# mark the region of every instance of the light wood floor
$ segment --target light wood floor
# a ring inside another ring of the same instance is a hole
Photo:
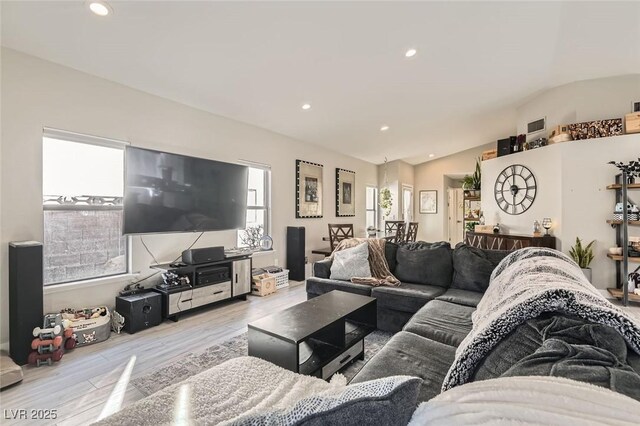
[[[247,323],[306,300],[306,295],[303,283],[293,283],[291,287],[279,290],[275,294],[265,297],[249,296],[247,301],[234,301],[215,306],[205,310],[183,316],[178,322],[166,321],[156,327],[131,335],[124,333],[119,335],[113,334],[107,341],[71,351],[65,354],[62,360],[52,366],[24,367],[24,378],[23,382],[0,392],[0,424],[83,425],[94,421],[104,412],[115,411],[145,396],[125,379],[130,369],[130,380],[150,373],[162,365],[174,362],[186,354],[199,351],[247,331]],[[57,410],[57,420],[12,421],[6,418],[12,416],[4,410],[30,409]]]
[[[192,352],[199,352],[216,343],[223,341],[247,331],[247,323],[306,300],[304,285],[298,284],[263,298],[250,295],[247,301],[233,301],[185,316],[177,323],[166,321],[154,328],[132,335],[126,334],[114,335],[107,341],[68,352],[61,361],[53,366],[24,367],[24,382],[0,392],[0,424],[74,425],[88,424],[96,420],[102,414],[107,414],[138,400],[144,396],[127,380],[127,370],[131,369],[129,380],[146,375],[163,365],[171,363]],[[4,410],[57,409],[57,420],[15,421],[8,420]],[[633,304],[625,310],[640,320],[640,304]],[[620,303],[612,299],[614,305]]]

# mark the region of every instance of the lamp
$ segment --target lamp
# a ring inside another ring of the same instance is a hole
[[[550,227],[551,229],[552,223],[551,218],[546,217],[548,218],[543,218],[542,225],[542,226],[546,231],[545,236],[550,236],[549,231]]]

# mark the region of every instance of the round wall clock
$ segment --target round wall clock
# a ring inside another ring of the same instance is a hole
[[[505,212],[512,215],[518,215],[523,213],[529,209],[535,200],[537,188],[536,179],[532,172],[527,167],[517,164],[506,168],[501,172],[496,180],[494,189],[495,199],[500,208]]]

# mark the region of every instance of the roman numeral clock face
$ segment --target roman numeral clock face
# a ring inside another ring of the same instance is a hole
[[[522,165],[513,165],[506,168],[501,172],[496,180],[494,190],[496,202],[503,211],[512,215],[518,215],[523,213],[529,209],[535,200],[537,188],[535,176],[528,168]]]

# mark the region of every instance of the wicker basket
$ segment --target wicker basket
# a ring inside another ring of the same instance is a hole
[[[289,274],[289,270],[285,269],[282,270],[284,271],[277,273],[272,273],[268,274],[275,278],[276,282],[276,288],[278,289],[286,287],[290,286],[289,285],[289,280],[288,278]]]

